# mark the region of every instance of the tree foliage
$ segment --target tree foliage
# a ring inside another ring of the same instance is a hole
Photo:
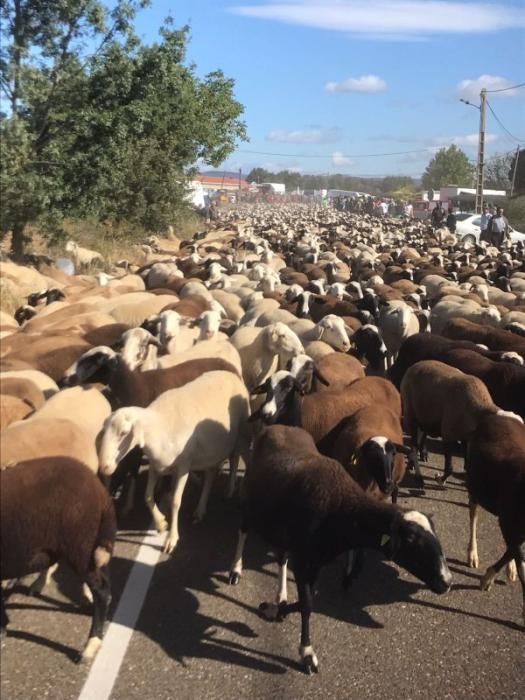
[[[505,154],[495,156],[486,162],[484,170],[484,184],[485,188],[506,190],[507,192],[510,190],[512,173],[512,164],[513,158],[512,154]]]
[[[448,146],[450,147],[440,149],[432,158],[426,168],[422,178],[423,187],[427,189],[438,189],[442,187],[450,185],[463,186],[471,186],[474,170],[465,153],[455,145]]]
[[[246,138],[242,105],[234,99],[234,83],[218,70],[198,79],[195,67],[185,62],[189,28],[174,28],[169,19],[160,30],[159,41],[147,46],[133,32],[134,13],[147,2],[118,0],[110,10],[98,0],[1,0],[2,35],[0,70],[2,93],[6,105],[0,126],[1,148],[0,185],[3,202],[0,232],[12,231],[15,252],[22,253],[24,228],[32,221],[56,230],[61,217],[72,215],[131,221],[152,229],[168,225],[184,202],[185,182],[198,160],[217,166],[231,153],[237,140]]]

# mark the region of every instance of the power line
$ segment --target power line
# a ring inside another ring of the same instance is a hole
[[[490,103],[487,100],[487,104],[492,114],[501,128],[513,139],[519,143],[525,143],[525,139],[522,139],[515,136],[505,127],[499,118],[494,111]]]
[[[520,88],[525,86],[525,82],[520,84],[504,88],[491,90],[486,90],[487,93],[497,93],[511,90]]]
[[[289,153],[262,152],[258,151],[240,149],[236,152],[247,154],[280,157],[315,158],[322,159],[333,158],[335,154],[311,154]],[[433,148],[437,148],[437,146],[429,148],[396,152],[364,154],[349,154],[337,153],[335,157],[346,158],[380,157],[420,153],[431,153]]]

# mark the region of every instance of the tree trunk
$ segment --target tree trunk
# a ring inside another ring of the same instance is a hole
[[[13,255],[13,259],[16,261],[21,261],[24,255],[24,249],[27,238],[24,234],[26,223],[18,223],[13,226],[12,232],[11,243],[11,251]]]

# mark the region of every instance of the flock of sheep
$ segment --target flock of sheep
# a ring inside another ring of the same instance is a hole
[[[185,243],[153,237],[143,247],[143,265],[117,260],[110,273],[84,273],[101,255],[69,242],[77,273],[70,277],[46,260],[36,260],[36,268],[0,262],[2,285],[26,300],[13,316],[0,312],[1,508],[2,634],[8,623],[4,600],[10,581],[38,572],[30,592],[41,593],[57,563],[65,559],[79,576],[93,608],[91,630],[81,658],[91,661],[100,647],[111,594],[109,569],[117,532],[116,508],[130,511],[139,472],[147,467],[145,500],[156,528],[166,532],[165,553],[172,553],[179,539],[178,516],[189,472],[202,472],[202,489],[194,518],[203,519],[215,476],[226,461],[229,465],[228,497],[239,493],[241,512],[239,534],[229,579],[231,585],[241,581],[243,548],[250,531],[260,533],[276,554],[280,581],[274,602],[261,604],[261,615],[276,621],[297,610],[301,615],[300,660],[307,673],[319,670],[309,632],[313,588],[321,568],[340,554],[346,554],[345,585],[350,585],[363,565],[363,551],[373,547],[441,594],[451,589],[451,574],[431,520],[422,513],[397,506],[398,486],[405,477],[419,492],[426,487],[419,465],[427,459],[426,436],[441,438],[444,455],[443,489],[452,469],[452,455],[461,444],[470,506],[469,566],[479,567],[476,527],[479,506],[496,515],[507,548],[480,580],[486,591],[505,564],[510,581],[519,577],[525,598],[525,253],[520,243],[503,249],[458,243],[454,237],[407,220],[383,219],[297,205],[232,208],[213,228]],[[171,511],[168,516],[158,507],[166,476],[171,476]],[[291,560],[299,601],[287,602],[287,560]]]

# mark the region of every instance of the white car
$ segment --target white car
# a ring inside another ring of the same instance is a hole
[[[462,242],[479,243],[480,234],[481,232],[480,228],[481,218],[481,214],[459,213],[456,216],[457,225],[456,228],[456,234]],[[513,243],[520,242],[525,242],[525,234],[520,232],[516,231],[509,225],[510,238]]]

